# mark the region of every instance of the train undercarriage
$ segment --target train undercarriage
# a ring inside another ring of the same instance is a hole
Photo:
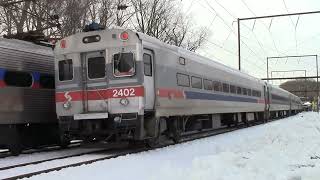
[[[150,146],[157,146],[163,140],[172,140],[177,143],[183,136],[193,135],[209,131],[213,131],[221,129],[236,128],[240,125],[250,126],[259,123],[264,123],[271,119],[283,118],[298,113],[298,110],[287,111],[272,111],[267,114],[263,112],[253,112],[231,113],[187,116],[155,117],[153,112],[146,113],[145,116],[139,116],[136,114],[121,114],[111,115],[108,119],[90,120],[80,120],[76,121],[71,117],[60,117],[60,129],[62,142],[70,142],[71,140],[80,139],[86,142],[101,141],[113,142],[117,141],[144,142]]]
[[[17,155],[21,153],[25,149],[34,148],[38,148],[42,146],[52,145],[59,144],[60,139],[59,138],[58,123],[48,123],[46,124],[18,124],[0,125],[0,148],[10,149],[9,150],[13,155]]]

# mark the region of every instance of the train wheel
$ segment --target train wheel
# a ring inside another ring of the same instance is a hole
[[[21,155],[22,149],[21,145],[17,144],[11,144],[11,146],[10,144],[8,148],[10,152],[13,156],[18,156],[20,153]]]
[[[158,138],[154,138],[148,139],[146,141],[146,145],[151,148],[154,148],[159,146],[160,144],[160,138],[156,137]]]
[[[174,143],[179,143],[181,139],[180,133],[174,133],[173,137],[170,139],[172,139]]]
[[[70,144],[70,140],[69,139],[65,137],[61,137],[60,139],[59,146],[62,148],[67,148]]]

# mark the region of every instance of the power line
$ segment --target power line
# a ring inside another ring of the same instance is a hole
[[[274,48],[275,48],[279,56],[280,56],[280,54],[275,42],[273,38],[271,33],[270,28],[269,28],[263,23],[262,23],[268,31],[273,43]],[[248,4],[243,0],[241,0],[242,2],[251,13],[255,16],[258,16],[250,9],[252,8],[249,8]],[[272,20],[271,21],[272,23]]]
[[[205,40],[205,41],[225,51],[226,52],[227,52],[232,55],[237,56],[238,56],[237,53],[225,48],[222,46],[218,45],[218,44],[213,42],[206,39]],[[255,66],[259,69],[261,69],[264,73],[265,71],[265,69],[263,69],[259,66],[248,59],[246,58],[242,58],[251,64]]]
[[[295,38],[296,52],[296,54],[298,54],[297,41],[297,29],[296,31],[298,22],[299,18],[299,15],[298,17],[296,25],[293,21],[291,16],[289,16],[290,19],[295,31],[295,35],[294,33]],[[285,0],[282,0],[285,8],[287,12],[288,14],[289,12],[289,11],[286,4]]]
[[[266,56],[267,54],[264,48],[263,48],[261,43],[257,37],[253,30],[252,30],[248,27],[245,25],[244,24],[245,27],[251,30],[254,35],[254,36],[263,52],[264,52]],[[216,0],[214,0],[217,4],[225,10],[229,15],[235,19],[237,19],[237,17],[236,17],[230,12],[221,4]]]
[[[207,4],[212,10],[215,14],[215,16],[216,14],[218,18],[219,17],[222,21],[232,32],[236,37],[237,35],[235,32],[228,24],[217,12],[210,4],[207,0],[204,0]],[[249,52],[254,54],[254,55],[260,59],[262,59],[264,62],[264,59],[258,56],[245,42],[241,40],[241,42],[251,51]],[[202,7],[203,5],[199,3]]]

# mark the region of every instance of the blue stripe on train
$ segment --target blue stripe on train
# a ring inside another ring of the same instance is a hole
[[[2,68],[0,68],[0,80],[3,80],[6,72],[6,70]]]
[[[40,80],[40,73],[38,72],[32,72],[33,79],[35,82],[39,82]]]
[[[230,96],[217,94],[207,93],[197,92],[189,91],[185,91],[186,99],[193,99],[206,100],[210,100],[227,101],[245,102],[253,103],[257,103],[258,101],[257,99],[245,97]]]

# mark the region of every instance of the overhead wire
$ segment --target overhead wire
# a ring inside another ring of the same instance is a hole
[[[237,36],[237,34],[222,17],[217,12],[210,4],[207,0],[204,0],[206,3],[210,8],[214,13],[215,15],[216,13],[217,17],[219,17],[226,26],[227,27],[231,30],[234,35]],[[263,58],[262,58],[255,53],[245,42],[241,40],[241,43],[247,47],[251,54],[252,54],[258,58],[263,60],[264,62]],[[202,6],[203,6],[200,2],[199,4]]]
[[[277,47],[273,37],[272,36],[271,30],[270,29],[272,21],[272,18],[271,21],[269,28],[263,23],[262,23],[268,31],[273,43],[273,45],[275,49],[276,50],[278,55],[280,56],[280,52]],[[241,1],[251,13],[255,16],[257,16],[251,9],[248,5],[244,0],[241,0]]]
[[[215,43],[209,40],[205,39],[206,42],[210,43],[210,44],[215,46],[221,49],[226,52],[228,52],[228,53],[237,57],[238,55],[237,53],[225,48],[225,47],[222,46],[217,44],[218,43]],[[250,61],[246,58],[243,57],[244,60],[248,60],[246,61],[248,62],[264,72],[265,72],[265,69],[262,69],[261,66],[259,66],[256,64]]]
[[[300,15],[299,17],[298,15],[297,23],[294,23],[292,18],[293,17],[289,16],[290,19],[295,31],[294,35],[295,37],[296,52],[296,54],[298,54],[297,39],[297,27]],[[282,0],[282,1],[287,12],[289,15],[289,11],[286,4],[285,0]]]
[[[265,50],[262,46],[262,44],[258,38],[257,37],[253,30],[248,27],[249,26],[244,25],[245,27],[251,30],[255,38],[258,43],[258,44],[264,53],[267,54]],[[230,12],[229,11],[228,9],[227,9],[221,4],[216,0],[214,0],[217,4],[225,10],[229,15],[235,19],[237,19],[237,17],[236,17]]]
[[[255,63],[254,63],[248,59],[243,57],[241,58],[245,60],[259,69],[263,70],[261,71],[264,72],[265,72],[265,69],[263,69]],[[225,10],[229,15],[235,19],[237,18],[231,13],[222,5],[217,1],[215,0],[215,2]],[[256,56],[256,57],[260,57],[245,43],[243,42],[245,41],[241,41],[248,49],[251,53],[252,54]],[[252,32],[254,33],[255,37],[255,38],[257,41],[260,47],[264,52],[266,55],[266,52],[264,48],[263,48],[261,43],[257,37],[253,31]],[[267,65],[264,58],[263,60],[262,60],[262,61],[264,65]],[[234,32],[232,28],[231,31],[229,33],[227,39],[226,37],[226,41],[229,37],[232,30]],[[217,11],[215,10],[214,11],[217,15]],[[210,8],[210,3],[209,5],[207,1],[207,3]],[[249,28],[246,26],[249,30],[251,28]]]

